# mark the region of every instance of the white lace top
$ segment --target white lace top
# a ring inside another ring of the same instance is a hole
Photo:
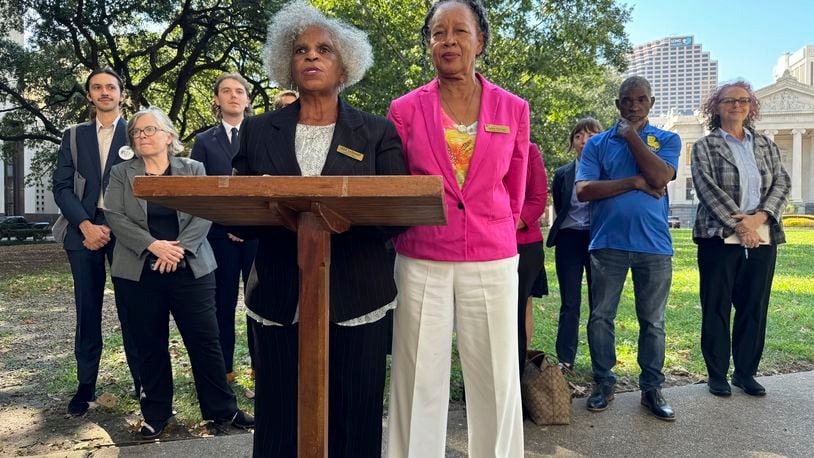
[[[295,144],[295,151],[297,160],[303,176],[319,176],[324,166],[328,153],[335,128],[335,124],[320,126],[307,125],[298,123],[296,127]]]
[[[334,132],[335,124],[320,126],[307,125],[298,123],[296,128],[295,143],[295,150],[296,158],[303,176],[319,176],[326,162]],[[365,315],[342,322],[336,324],[343,326],[357,326],[371,323],[381,320],[385,315],[387,311],[396,308],[395,300]],[[282,326],[282,324],[266,319],[247,309],[247,315],[264,326]],[[294,318],[294,323],[298,323],[299,305]]]

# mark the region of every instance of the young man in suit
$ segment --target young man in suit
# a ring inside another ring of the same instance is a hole
[[[85,83],[87,99],[92,106],[93,119],[89,122],[78,125],[75,132],[76,164],[73,159],[70,129],[65,132],[58,152],[57,163],[53,178],[53,190],[56,203],[69,223],[64,242],[73,277],[77,319],[75,338],[75,355],[77,362],[78,389],[68,405],[68,413],[75,417],[87,412],[90,402],[96,399],[95,389],[102,349],[101,319],[104,291],[107,278],[105,259],[111,264],[115,239],[106,222],[104,212],[104,191],[107,185],[111,166],[132,158],[132,151],[127,148],[126,122],[121,115],[121,106],[124,100],[122,78],[109,67],[92,71]],[[117,310],[121,324],[125,353],[134,381],[135,394],[141,392],[137,368],[137,357],[125,316],[119,308],[117,299]],[[81,199],[76,193],[74,182],[77,172],[85,181]]]
[[[219,122],[209,129],[197,135],[190,158],[203,162],[207,175],[232,175],[232,160],[239,148],[240,127],[245,117],[252,114],[248,96],[249,84],[239,73],[224,73],[215,80],[212,112]],[[216,223],[211,226],[208,239],[213,249],[218,267],[215,272],[216,280],[216,311],[219,329],[219,338],[225,362],[228,382],[234,382],[235,313],[241,272],[244,286],[248,279],[257,249],[257,240],[242,240],[229,232],[229,228]],[[247,327],[248,345],[253,368],[254,355],[251,331],[251,327]]]

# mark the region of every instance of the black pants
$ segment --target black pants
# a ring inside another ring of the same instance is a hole
[[[214,237],[209,239],[218,267],[215,272],[216,284],[216,295],[215,299],[217,320],[219,331],[219,340],[223,353],[226,372],[233,372],[235,340],[235,313],[241,275],[244,285],[244,289],[249,276],[257,249],[258,240],[251,240],[243,242],[234,242],[224,237]],[[247,320],[248,346],[252,367],[254,358],[252,331]]]
[[[80,384],[96,384],[103,344],[102,339],[102,311],[104,292],[107,276],[105,262],[112,263],[112,256],[115,244],[115,238],[101,249],[94,251],[86,249],[66,251],[73,277],[76,312],[77,317],[75,335],[75,356],[77,363],[77,379]],[[139,384],[137,351],[120,300],[121,294],[116,290],[114,281],[114,294],[118,317],[121,324],[122,336],[126,359],[135,385]],[[103,216],[100,211],[94,224],[104,224]]]
[[[702,312],[701,348],[710,378],[725,379],[728,372],[731,346],[735,373],[744,376],[754,375],[757,371],[764,347],[768,306],[775,267],[777,251],[776,245],[763,245],[754,249],[746,249],[739,245],[726,245],[720,237],[695,240],[698,245],[697,253],[700,279],[700,296]],[[734,323],[730,345],[730,315],[733,305],[735,309]]]
[[[180,332],[189,356],[203,420],[231,420],[237,409],[235,396],[226,381],[223,358],[218,339],[218,331],[214,307],[215,281],[213,272],[197,279],[189,268],[163,274],[151,271],[146,263],[139,282],[116,278],[124,307],[131,324],[140,359],[140,370],[142,385],[141,410],[146,422],[152,425],[160,424],[172,416],[173,383],[169,349],[169,314],[171,313]]]
[[[329,388],[328,427],[329,454],[332,458],[353,457],[381,457],[382,419],[388,329],[385,319],[376,322],[358,326],[346,327],[331,323],[329,333]],[[249,324],[255,327],[256,369],[255,428],[253,452],[255,457],[289,458],[297,456],[298,325],[278,326],[264,326],[253,320]]]
[[[555,262],[560,291],[561,302],[556,343],[557,356],[560,361],[569,364],[573,364],[575,360],[578,346],[579,326],[582,292],[583,270],[587,278],[589,303],[589,310],[593,310],[593,302],[591,298],[591,277],[590,256],[588,250],[590,242],[590,230],[561,229],[558,233],[555,251]]]
[[[526,316],[526,305],[534,284],[544,267],[544,246],[542,241],[525,244],[518,245],[519,260],[518,263],[519,286],[518,303],[518,338],[519,360],[519,368],[521,379],[524,371],[527,351]]]

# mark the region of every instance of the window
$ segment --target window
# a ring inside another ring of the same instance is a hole
[[[686,178],[685,191],[685,200],[690,201],[694,201],[695,195],[693,184],[693,180],[691,176]]]

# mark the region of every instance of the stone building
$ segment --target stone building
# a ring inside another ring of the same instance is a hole
[[[22,215],[36,221],[55,220],[59,211],[54,201],[47,179],[33,186],[26,186],[25,177],[29,174],[32,159],[35,153],[34,149],[26,147],[22,141],[10,142],[4,145],[0,140],[0,146],[7,151],[6,156],[0,155],[0,166],[2,181],[2,188],[0,192],[0,216]],[[9,35],[10,39],[20,44],[24,44],[24,37],[22,33],[12,31]],[[0,103],[0,109],[9,108]],[[4,115],[0,113],[0,117]]]

